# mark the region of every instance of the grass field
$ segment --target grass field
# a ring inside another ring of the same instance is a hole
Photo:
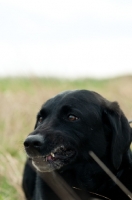
[[[118,101],[121,107],[128,119],[132,119],[132,76],[125,76],[112,79],[100,80],[87,79],[83,80],[63,80],[40,78],[13,78],[15,79],[8,78],[0,79],[0,134],[1,138],[0,147],[0,200],[24,200],[23,193],[21,189],[21,181],[23,168],[26,157],[23,147],[23,141],[26,137],[33,129],[35,121],[36,114],[42,103],[51,97],[64,90],[83,89],[93,90],[99,93],[105,97],[112,101]]]

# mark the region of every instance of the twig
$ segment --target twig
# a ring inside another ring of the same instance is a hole
[[[121,183],[119,179],[117,179],[117,178],[106,166],[91,150],[89,153],[89,154],[98,164],[109,176],[118,186],[118,188],[119,186],[121,190],[131,199],[132,199],[132,193]]]

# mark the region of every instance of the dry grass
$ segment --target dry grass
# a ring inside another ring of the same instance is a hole
[[[24,200],[23,194],[21,188],[21,180],[23,168],[26,157],[22,144],[29,132],[33,130],[35,121],[35,117],[38,110],[41,104],[49,98],[64,90],[75,89],[86,89],[93,90],[101,94],[105,97],[112,101],[118,101],[122,109],[128,118],[128,119],[132,119],[132,77],[130,76],[107,80],[83,80],[67,81],[48,79],[39,79],[35,78],[27,79],[6,79],[0,80],[0,134],[1,138],[0,153],[0,159],[1,163],[0,168],[0,200]]]

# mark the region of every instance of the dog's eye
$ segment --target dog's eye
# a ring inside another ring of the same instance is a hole
[[[79,119],[77,116],[71,114],[69,115],[68,116],[68,120],[71,121],[75,121]]]
[[[43,119],[44,118],[40,117],[39,116],[38,123],[42,123]]]

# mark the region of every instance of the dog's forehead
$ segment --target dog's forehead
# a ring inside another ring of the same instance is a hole
[[[95,104],[99,105],[103,103],[105,100],[102,96],[95,92],[86,90],[76,90],[72,91],[67,91],[63,92],[48,100],[43,106],[44,107],[50,107],[60,105],[58,106],[69,105],[73,106],[77,105],[80,106],[78,105],[89,104]]]
[[[76,90],[72,91],[67,91],[63,93],[61,93],[55,97],[57,101],[64,102],[68,101],[67,102],[73,101],[74,102],[78,101],[82,102],[84,101],[88,103],[98,103],[98,104],[103,102],[104,100],[104,98],[102,96],[95,92],[87,90]]]

